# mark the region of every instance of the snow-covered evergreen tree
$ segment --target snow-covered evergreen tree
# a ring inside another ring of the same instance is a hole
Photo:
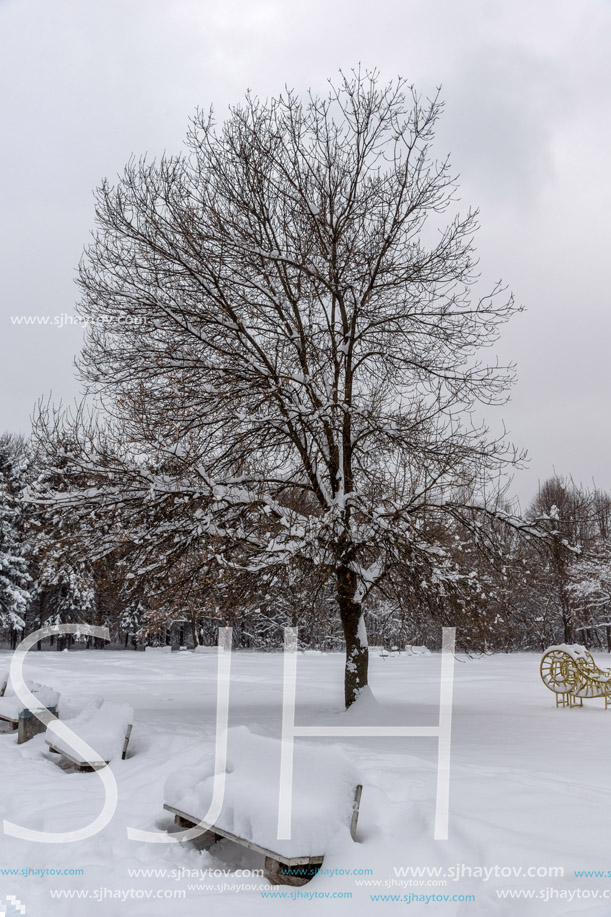
[[[127,603],[123,609],[118,613],[118,621],[119,629],[125,637],[125,645],[127,646],[129,641],[135,647],[138,640],[144,636],[142,631],[146,610],[141,600],[134,600]]]
[[[607,626],[611,620],[611,543],[601,541],[585,556],[579,559],[573,566],[571,570],[568,590],[581,614],[584,623],[594,626]]]
[[[20,498],[25,482],[27,459],[25,445],[21,439],[5,434],[0,437],[0,627],[4,629],[23,630],[25,623],[25,619],[31,600],[31,591],[32,583],[23,528],[23,518]]]
[[[74,622],[97,623],[96,617],[98,600],[98,588],[92,567],[86,563],[70,563],[66,555],[67,551],[66,546],[58,543],[53,531],[39,531],[32,547],[36,555],[36,582],[35,591],[39,607],[39,626]]]

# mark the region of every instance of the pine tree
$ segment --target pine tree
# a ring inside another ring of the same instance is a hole
[[[27,611],[31,601],[31,590],[32,582],[28,568],[27,550],[23,530],[23,519],[20,496],[25,484],[25,475],[27,464],[25,444],[18,438],[5,434],[0,437],[0,627],[14,631],[23,630]]]

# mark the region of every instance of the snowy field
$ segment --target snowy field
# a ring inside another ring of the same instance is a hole
[[[343,830],[329,844],[322,873],[301,889],[278,886],[282,898],[263,897],[271,889],[256,871],[262,869],[261,857],[223,840],[210,854],[190,843],[165,845],[128,840],[127,826],[154,831],[175,830],[170,815],[163,810],[164,781],[175,769],[195,763],[212,746],[216,711],[216,659],[214,655],[84,651],[30,653],[25,674],[61,692],[60,713],[66,719],[96,695],[135,707],[136,719],[128,759],[111,763],[119,788],[119,806],[110,824],[99,835],[74,844],[41,844],[0,835],[0,898],[18,897],[29,915],[139,915],[248,915],[304,913],[334,915],[389,913],[484,917],[587,914],[596,917],[611,914],[611,878],[577,878],[576,870],[611,870],[611,714],[598,699],[579,709],[555,709],[553,695],[541,684],[536,654],[503,655],[456,662],[449,841],[433,841],[437,742],[429,738],[351,738],[340,742],[364,780],[357,844]],[[6,820],[41,831],[69,831],[88,823],[99,813],[104,797],[99,775],[62,770],[40,736],[19,747],[14,733],[0,734],[1,812]],[[378,704],[366,701],[359,714],[361,724],[423,725],[437,723],[440,657],[372,656],[371,682]],[[265,736],[280,735],[282,655],[240,652],[233,655],[229,725],[245,725]],[[342,713],[342,655],[307,653],[298,657],[297,723],[319,725],[355,723],[356,712]],[[28,870],[83,870],[82,875],[23,875]],[[519,891],[538,896],[529,899],[498,897]],[[322,746],[340,741],[318,738],[301,740]],[[393,894],[402,900],[373,900]],[[475,901],[447,900],[475,895]],[[3,653],[0,668],[10,660]]]

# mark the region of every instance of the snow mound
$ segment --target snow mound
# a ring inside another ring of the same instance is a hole
[[[96,751],[96,760],[108,762],[121,755],[128,726],[134,722],[134,711],[131,706],[105,702],[99,707],[99,698],[94,698],[80,714],[65,722],[75,733]],[[55,723],[50,723],[47,732],[47,742],[59,751],[67,753],[71,758],[86,761],[71,745],[69,741],[56,734]]]
[[[26,687],[34,694],[38,693],[43,687],[40,683],[32,681],[26,680],[25,683]],[[10,680],[7,684],[4,696],[7,697],[15,697],[15,690]]]
[[[295,740],[292,806],[292,836],[290,840],[277,840],[278,803],[281,741],[252,733],[246,726],[228,729],[228,748],[224,798],[221,814],[215,823],[218,827],[284,856],[317,856],[325,853],[333,837],[342,829],[347,830],[350,824],[355,788],[361,781],[350,760],[339,748],[306,744],[300,739]],[[209,754],[196,765],[181,768],[169,776],[165,785],[165,800],[167,804],[199,819],[204,819],[212,801],[214,778],[214,745],[212,741]]]
[[[35,694],[37,705],[31,705],[30,709],[57,708],[59,702],[60,694],[52,688],[45,686],[41,686],[36,692],[32,692]],[[23,710],[23,705],[20,701],[20,705]]]
[[[103,696],[97,695],[87,702],[77,715],[65,720],[71,728],[91,718],[95,711],[102,707],[104,700]]]
[[[343,726],[357,726],[380,725],[384,715],[384,710],[377,700],[368,684],[360,690],[355,701],[347,710],[342,712],[339,716],[338,722]]]

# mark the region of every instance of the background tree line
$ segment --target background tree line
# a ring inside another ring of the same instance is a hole
[[[51,482],[57,487],[61,472],[34,441],[5,433],[0,439],[0,630],[3,646],[13,646],[30,631],[51,623],[83,622],[108,625],[115,645],[133,648],[158,644],[213,645],[218,626],[233,625],[236,647],[279,649],[285,625],[298,626],[301,646],[325,650],[342,649],[344,639],[336,611],[333,585],[320,569],[299,559],[269,569],[236,571],[232,563],[236,544],[218,537],[197,543],[161,574],[154,563],[150,577],[143,576],[138,548],[128,542],[94,562],[69,562],[78,555],[83,523],[60,529],[51,514],[41,512],[24,496]],[[435,570],[409,564],[398,570],[390,585],[372,594],[364,601],[369,642],[389,648],[415,644],[438,648],[442,625],[457,625],[459,647],[472,652],[538,650],[557,642],[579,642],[611,652],[611,495],[598,489],[586,489],[556,475],[544,482],[524,514],[546,535],[530,539],[488,516],[478,520],[479,548],[457,522],[434,534],[460,576],[440,578]],[[59,650],[73,643],[74,637],[55,643]],[[92,519],[86,536],[93,540]]]

